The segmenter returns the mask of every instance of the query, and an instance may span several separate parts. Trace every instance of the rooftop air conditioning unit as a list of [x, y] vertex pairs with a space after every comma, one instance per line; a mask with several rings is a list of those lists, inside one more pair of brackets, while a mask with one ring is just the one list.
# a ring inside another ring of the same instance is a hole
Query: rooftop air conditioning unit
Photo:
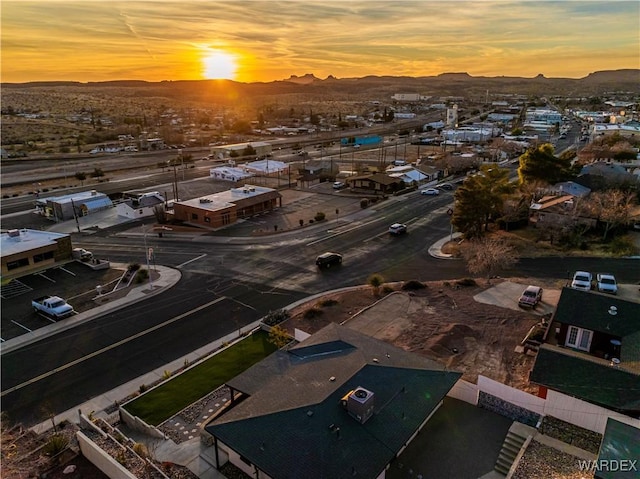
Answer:
[[357, 387], [357, 388], [347, 393], [341, 400], [342, 405], [352, 417], [361, 423], [365, 423], [374, 413], [374, 393], [362, 387]]

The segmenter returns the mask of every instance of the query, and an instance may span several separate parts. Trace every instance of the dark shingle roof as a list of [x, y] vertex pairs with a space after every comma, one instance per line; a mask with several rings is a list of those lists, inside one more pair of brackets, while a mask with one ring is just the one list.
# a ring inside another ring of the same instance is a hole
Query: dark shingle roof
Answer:
[[[354, 470], [360, 478], [375, 478], [424, 422], [459, 378], [461, 373], [446, 371], [438, 364], [347, 328], [331, 324], [305, 341], [291, 352], [279, 351], [230, 382], [252, 391], [252, 395], [212, 423], [205, 429], [274, 478], [306, 479], [352, 477]], [[341, 398], [359, 386], [374, 392], [374, 415], [363, 424], [350, 416], [340, 404]], [[307, 355], [315, 351], [330, 351], [321, 355]]]
[[[610, 464], [616, 463], [621, 466], [627, 465], [616, 470], [607, 470], [604, 468], [598, 472], [596, 477], [603, 479], [637, 479], [638, 475], [638, 468], [640, 464], [640, 429], [636, 427], [626, 424], [611, 418], [608, 419], [600, 449], [598, 459], [600, 461], [606, 461]], [[630, 465], [628, 461], [636, 461], [635, 468], [629, 467]]]
[[602, 406], [619, 411], [637, 414], [640, 410], [640, 376], [622, 368], [611, 367], [609, 363], [594, 357], [573, 354], [560, 348], [548, 345], [543, 345], [538, 352], [535, 363], [530, 375], [530, 381], [568, 395]]
[[[587, 292], [565, 287], [562, 291], [553, 319], [558, 322], [622, 337], [640, 332], [640, 303], [623, 300], [615, 296], [592, 292]], [[613, 305], [616, 309], [616, 314], [612, 315], [608, 312]]]

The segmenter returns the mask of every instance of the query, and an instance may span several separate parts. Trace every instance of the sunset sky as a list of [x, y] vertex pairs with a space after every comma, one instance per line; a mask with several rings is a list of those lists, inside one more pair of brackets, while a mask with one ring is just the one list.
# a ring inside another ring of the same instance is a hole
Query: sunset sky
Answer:
[[278, 0], [248, 1], [129, 1], [1, 0], [1, 82], [72, 80], [82, 82], [132, 79], [152, 81], [227, 78], [243, 82], [271, 81], [311, 73], [322, 79], [330, 75], [340, 78], [359, 77], [368, 75], [427, 76], [448, 72], [467, 72], [474, 76], [536, 76], [581, 78], [595, 71], [640, 67], [640, 2], [636, 1], [441, 1]]

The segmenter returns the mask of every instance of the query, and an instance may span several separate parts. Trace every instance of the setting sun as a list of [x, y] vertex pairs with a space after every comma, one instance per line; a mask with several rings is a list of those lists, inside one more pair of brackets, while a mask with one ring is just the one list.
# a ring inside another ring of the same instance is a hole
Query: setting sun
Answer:
[[217, 51], [209, 54], [203, 58], [204, 70], [203, 76], [207, 79], [235, 79], [236, 68], [237, 68], [234, 55], [223, 52]]

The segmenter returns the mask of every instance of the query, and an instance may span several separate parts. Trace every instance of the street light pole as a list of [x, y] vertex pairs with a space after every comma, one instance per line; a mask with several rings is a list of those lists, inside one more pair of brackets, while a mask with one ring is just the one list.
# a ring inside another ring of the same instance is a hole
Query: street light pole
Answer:
[[[144, 235], [143, 234], [144, 240], [145, 253], [146, 259], [147, 269], [149, 277], [149, 285], [151, 292], [153, 289], [153, 284], [151, 275], [150, 262], [150, 251], [148, 247], [147, 246], [147, 229], [144, 229]], [[144, 228], [144, 224], [143, 227]]]

